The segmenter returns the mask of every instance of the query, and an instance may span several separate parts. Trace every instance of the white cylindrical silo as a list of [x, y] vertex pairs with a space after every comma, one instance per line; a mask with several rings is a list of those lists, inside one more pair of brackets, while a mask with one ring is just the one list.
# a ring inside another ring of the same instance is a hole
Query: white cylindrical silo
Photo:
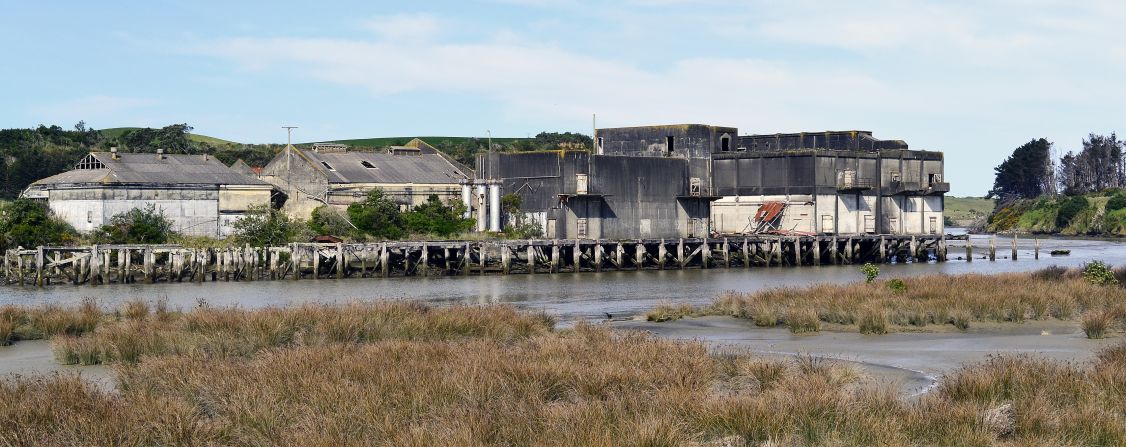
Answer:
[[500, 183], [494, 183], [489, 185], [489, 217], [490, 215], [489, 227], [490, 231], [497, 232], [501, 231], [500, 218], [501, 213], [500, 200]]
[[487, 186], [483, 183], [477, 184], [477, 202], [478, 206], [477, 211], [477, 232], [485, 232], [487, 228], [487, 216], [486, 212], [488, 199], [487, 194]]
[[470, 184], [466, 183], [461, 183], [461, 199], [465, 208], [465, 210], [463, 214], [463, 218], [467, 219], [472, 216], [472, 193]]

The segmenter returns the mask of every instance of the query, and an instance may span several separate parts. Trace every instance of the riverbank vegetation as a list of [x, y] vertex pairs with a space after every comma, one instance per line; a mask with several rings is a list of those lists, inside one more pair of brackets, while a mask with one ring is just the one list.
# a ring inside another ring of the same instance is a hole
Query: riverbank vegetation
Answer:
[[645, 315], [650, 321], [667, 321], [688, 316], [725, 315], [752, 320], [760, 327], [787, 326], [793, 333], [811, 333], [820, 331], [822, 323], [841, 330], [857, 330], [863, 333], [880, 334], [893, 330], [906, 331], [939, 330], [951, 326], [962, 331], [978, 323], [1019, 323], [1029, 320], [1057, 320], [1080, 322], [1091, 338], [1103, 338], [1108, 332], [1126, 330], [1126, 268], [1113, 269], [1099, 262], [1093, 262], [1085, 269], [1069, 269], [1054, 267], [1030, 273], [1010, 273], [994, 275], [967, 274], [954, 276], [936, 275], [848, 284], [822, 284], [799, 288], [778, 288], [749, 293], [727, 292], [716, 298], [712, 304], [696, 308], [689, 306], [660, 306]]
[[[72, 375], [2, 379], [0, 392], [0, 445], [194, 445], [578, 445], [603, 446], [838, 445], [1118, 445], [1126, 441], [1120, 408], [1126, 383], [1126, 346], [1111, 347], [1090, 364], [1059, 363], [1027, 357], [998, 357], [951, 373], [920, 399], [904, 400], [892, 384], [878, 382], [841, 363], [803, 356], [790, 361], [708, 350], [703, 344], [656, 339], [649, 335], [581, 324], [571, 329], [553, 330], [551, 319], [501, 306], [436, 308], [400, 302], [255, 310], [198, 308], [182, 313], [135, 300], [112, 312], [101, 313], [93, 330], [55, 337], [54, 345], [61, 354], [79, 343], [98, 349], [97, 359], [116, 364], [117, 390], [110, 393]], [[91, 310], [69, 309], [75, 316]]]
[[1090, 134], [1083, 142], [1079, 152], [1069, 151], [1057, 161], [1051, 157], [1053, 143], [1043, 139], [1033, 140], [1019, 147], [997, 167], [994, 185], [987, 198], [997, 198], [997, 206], [982, 229], [992, 232], [1010, 231], [1075, 235], [1126, 236], [1126, 168], [1126, 153], [1123, 143], [1113, 133], [1109, 135]]

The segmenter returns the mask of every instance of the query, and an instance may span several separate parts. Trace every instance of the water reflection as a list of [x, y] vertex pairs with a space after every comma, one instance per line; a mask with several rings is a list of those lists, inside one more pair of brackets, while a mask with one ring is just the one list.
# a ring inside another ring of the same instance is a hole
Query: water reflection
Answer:
[[[649, 271], [467, 277], [277, 281], [205, 283], [201, 284], [110, 285], [104, 286], [0, 287], [0, 304], [36, 305], [46, 303], [75, 304], [85, 297], [93, 297], [105, 306], [115, 306], [125, 300], [139, 297], [147, 299], [167, 298], [174, 307], [189, 308], [202, 299], [212, 305], [251, 307], [284, 306], [307, 302], [342, 303], [359, 300], [407, 299], [438, 303], [490, 304], [511, 303], [524, 308], [544, 311], [564, 319], [604, 318], [604, 314], [624, 316], [642, 312], [660, 303], [681, 303], [704, 304], [725, 290], [746, 291], [779, 286], [798, 286], [821, 282], [838, 283], [856, 281], [862, 278], [856, 266], [821, 266], [817, 267]], [[1033, 260], [1034, 240], [1029, 238], [1018, 239], [1018, 261], [1010, 260], [1011, 238], [997, 237], [997, 262], [985, 260], [991, 236], [974, 235], [970, 240], [974, 247], [974, 262], [959, 260], [965, 256], [965, 242], [949, 241], [948, 248], [950, 261], [943, 263], [906, 263], [881, 266], [881, 277], [896, 277], [932, 274], [990, 273], [1035, 270], [1052, 265], [1075, 266], [1097, 259], [1116, 265], [1126, 264], [1126, 244], [1114, 241], [1047, 239], [1040, 240], [1041, 255], [1039, 260]], [[1054, 249], [1071, 249], [1070, 257], [1052, 257], [1047, 254]]]

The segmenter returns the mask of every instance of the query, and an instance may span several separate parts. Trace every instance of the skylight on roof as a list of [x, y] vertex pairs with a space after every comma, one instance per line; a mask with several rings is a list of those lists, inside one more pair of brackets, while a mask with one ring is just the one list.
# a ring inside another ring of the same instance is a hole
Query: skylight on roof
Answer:
[[367, 161], [361, 161], [361, 163], [365, 168], [372, 169], [378, 169], [378, 168]]
[[321, 162], [323, 166], [331, 171], [336, 171], [333, 167], [326, 162], [323, 161]]

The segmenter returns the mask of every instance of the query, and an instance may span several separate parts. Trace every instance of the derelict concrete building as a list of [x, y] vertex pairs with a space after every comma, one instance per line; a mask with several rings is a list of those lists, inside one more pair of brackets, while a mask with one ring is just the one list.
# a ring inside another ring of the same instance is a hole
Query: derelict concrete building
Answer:
[[909, 150], [904, 141], [875, 139], [869, 131], [830, 132], [745, 136], [740, 138], [738, 149], [714, 154], [712, 163], [713, 183], [718, 199], [712, 205], [712, 222], [714, 231], [722, 234], [747, 234], [767, 232], [794, 234], [943, 234], [943, 197], [950, 185], [943, 180], [943, 154], [939, 152]]
[[[709, 201], [713, 200], [709, 173], [711, 153], [736, 144], [737, 129], [702, 125], [674, 125], [605, 129], [598, 129], [596, 137], [596, 152], [566, 151], [480, 154], [477, 160], [477, 185], [495, 186], [499, 193], [490, 193], [490, 197], [517, 193], [522, 199], [522, 211], [541, 226], [546, 238], [611, 239], [705, 237], [709, 230]], [[477, 208], [480, 217], [489, 216], [489, 230], [500, 229], [495, 223], [496, 206], [487, 213]], [[492, 204], [479, 194], [478, 200], [466, 199], [469, 205]]]
[[209, 155], [133, 153], [114, 152], [93, 152], [84, 157], [72, 170], [36, 181], [23, 193], [23, 197], [45, 200], [54, 213], [80, 231], [91, 231], [108, 222], [113, 216], [127, 212], [132, 209], [153, 206], [172, 222], [173, 230], [186, 235], [222, 238], [231, 233], [233, 223], [244, 216], [249, 207], [257, 205], [268, 206], [272, 189], [270, 185], [255, 178], [233, 170]]
[[[489, 220], [488, 230], [499, 230], [499, 212], [492, 205], [501, 194], [518, 194], [522, 199], [522, 212], [540, 224], [546, 238], [616, 239], [702, 237], [712, 234], [744, 235], [765, 233], [802, 235], [871, 234], [942, 234], [943, 195], [950, 187], [943, 179], [943, 155], [939, 152], [909, 150], [904, 141], [876, 139], [869, 131], [851, 131], [739, 136], [737, 128], [692, 124], [595, 129], [595, 153], [560, 151], [479, 155], [476, 183], [466, 186], [463, 201], [478, 212], [479, 222]], [[477, 186], [477, 200], [472, 197], [472, 187]]]
[[429, 195], [436, 195], [445, 202], [460, 200], [461, 183], [471, 178], [472, 172], [423, 143], [410, 146], [393, 147], [384, 152], [349, 151], [344, 145], [320, 145], [308, 150], [288, 146], [262, 169], [261, 178], [276, 187], [281, 193], [277, 202], [288, 215], [306, 220], [315, 208], [325, 204], [343, 208], [354, 202], [362, 201], [370, 190], [378, 188], [404, 209], [426, 202]]

